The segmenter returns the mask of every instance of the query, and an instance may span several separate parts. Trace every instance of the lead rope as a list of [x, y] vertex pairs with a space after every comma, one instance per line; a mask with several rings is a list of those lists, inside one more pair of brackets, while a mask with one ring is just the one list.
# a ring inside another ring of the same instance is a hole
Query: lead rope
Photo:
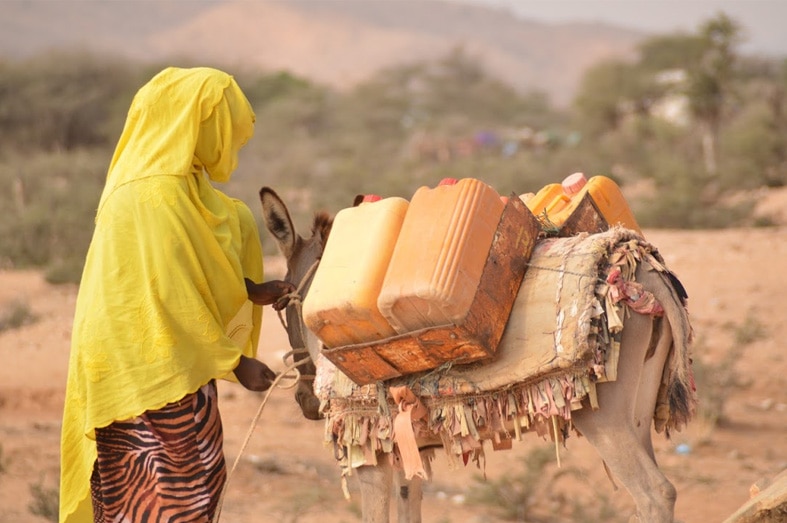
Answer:
[[279, 374], [268, 389], [256, 413], [248, 430], [239, 452], [228, 474], [221, 492], [217, 506], [216, 513], [213, 519], [213, 523], [218, 523], [220, 518], [221, 510], [230, 479], [235, 471], [255, 429], [264, 408], [272, 392], [275, 388], [288, 389], [293, 388], [297, 383], [297, 373], [294, 379], [293, 384], [279, 387], [279, 383], [293, 370], [297, 371], [297, 366], [301, 363], [294, 363], [285, 369], [285, 371]]
[[[306, 375], [301, 375], [297, 367], [303, 364], [306, 359], [295, 360], [295, 354], [309, 353], [304, 346], [303, 348], [295, 348], [284, 354], [283, 359], [286, 366], [286, 358], [293, 356], [293, 363], [287, 365], [284, 371], [276, 377], [267, 391], [252, 421], [240, 450], [231, 468], [228, 473], [217, 504], [216, 512], [212, 520], [213, 523], [219, 522], [223, 504], [230, 480], [235, 471], [248, 444], [271, 394], [275, 388], [286, 390], [296, 387], [299, 379], [313, 377]], [[277, 303], [287, 300], [288, 306], [291, 304], [297, 307], [300, 318], [302, 302], [300, 293], [305, 285], [311, 278], [319, 263], [318, 258], [306, 273], [295, 291], [280, 298]], [[287, 330], [287, 325], [280, 310], [278, 310], [278, 315], [283, 327]], [[285, 379], [293, 379], [292, 384], [285, 386], [280, 386], [280, 382]], [[302, 326], [298, 324], [302, 342], [304, 341]], [[290, 372], [294, 372], [294, 376], [290, 376]]]

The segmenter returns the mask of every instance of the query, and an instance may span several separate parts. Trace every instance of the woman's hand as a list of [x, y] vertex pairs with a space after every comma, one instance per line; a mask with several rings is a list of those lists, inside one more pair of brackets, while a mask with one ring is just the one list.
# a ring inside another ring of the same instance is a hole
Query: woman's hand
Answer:
[[280, 310], [286, 306], [286, 300], [278, 301], [283, 297], [297, 290], [294, 285], [288, 282], [281, 280], [273, 280], [263, 283], [258, 284], [245, 277], [245, 282], [249, 299], [254, 303], [260, 305], [273, 305], [273, 309]]
[[240, 361], [234, 371], [235, 376], [244, 388], [254, 391], [265, 391], [270, 388], [277, 375], [265, 364], [259, 360], [241, 355]]

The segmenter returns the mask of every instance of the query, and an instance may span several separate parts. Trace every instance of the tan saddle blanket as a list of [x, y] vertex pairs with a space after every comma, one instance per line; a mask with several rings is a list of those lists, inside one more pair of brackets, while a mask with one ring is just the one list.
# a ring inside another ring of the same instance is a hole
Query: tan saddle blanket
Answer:
[[[659, 314], [659, 304], [639, 288], [633, 278], [638, 264], [645, 261], [658, 270], [665, 270], [662, 259], [655, 248], [628, 229], [613, 228], [602, 233], [543, 239], [536, 244], [495, 357], [490, 361], [459, 365], [448, 363], [437, 369], [380, 383], [358, 386], [323, 358], [319, 365], [315, 387], [326, 418], [325, 440], [343, 448], [341, 462], [349, 468], [374, 462], [376, 451], [394, 452], [393, 421], [398, 410], [418, 408], [420, 412], [412, 420], [416, 433], [420, 429], [441, 438], [444, 446], [455, 456], [479, 455], [486, 438], [501, 446], [508, 433], [503, 428], [504, 420], [513, 416], [521, 420], [514, 428], [531, 429], [555, 438], [585, 397], [595, 406], [595, 383], [616, 380], [619, 346], [617, 339], [626, 305], [644, 313]], [[478, 420], [483, 420], [484, 432], [478, 426]]]

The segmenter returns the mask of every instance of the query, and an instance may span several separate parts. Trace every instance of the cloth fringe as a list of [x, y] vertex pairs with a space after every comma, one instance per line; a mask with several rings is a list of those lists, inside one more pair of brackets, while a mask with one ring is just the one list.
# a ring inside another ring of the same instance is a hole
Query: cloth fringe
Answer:
[[[587, 396], [597, 408], [595, 383], [587, 373], [549, 377], [533, 384], [521, 384], [504, 391], [468, 397], [456, 397], [420, 398], [426, 411], [424, 416], [407, 416], [414, 438], [439, 439], [455, 465], [460, 456], [466, 464], [469, 460], [480, 462], [484, 454], [483, 441], [490, 441], [496, 448], [509, 448], [511, 440], [520, 440], [524, 432], [534, 431], [543, 438], [555, 439], [553, 423], [557, 422], [558, 440], [562, 442], [569, 433], [572, 410], [582, 408], [581, 402]], [[415, 458], [403, 450], [411, 447], [399, 445], [394, 431], [395, 418], [390, 415], [380, 415], [377, 406], [360, 406], [350, 399], [332, 399], [326, 422], [325, 443], [334, 443], [344, 450], [336, 457], [343, 469], [376, 463], [376, 454], [396, 452], [398, 457], [404, 464]], [[404, 466], [409, 479], [415, 474], [426, 477], [426, 472], [417, 461], [415, 467]], [[397, 409], [396, 401], [390, 399], [390, 408]]]

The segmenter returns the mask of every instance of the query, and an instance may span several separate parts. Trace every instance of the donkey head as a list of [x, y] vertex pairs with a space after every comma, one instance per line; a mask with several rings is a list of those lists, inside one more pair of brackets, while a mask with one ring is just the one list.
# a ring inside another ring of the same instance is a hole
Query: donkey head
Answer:
[[314, 363], [317, 359], [321, 348], [320, 341], [303, 323], [301, 308], [301, 301], [308, 291], [315, 270], [324, 249], [332, 224], [332, 218], [326, 213], [321, 212], [315, 214], [310, 238], [304, 238], [296, 231], [288, 209], [276, 192], [268, 187], [263, 187], [259, 192], [266, 227], [276, 241], [279, 249], [287, 263], [287, 273], [283, 279], [293, 284], [297, 289], [296, 294], [286, 306], [286, 328], [295, 359], [304, 362], [298, 366], [301, 376], [294, 396], [306, 418], [316, 420], [322, 417], [319, 411], [319, 399], [314, 395], [313, 385], [316, 369]]

